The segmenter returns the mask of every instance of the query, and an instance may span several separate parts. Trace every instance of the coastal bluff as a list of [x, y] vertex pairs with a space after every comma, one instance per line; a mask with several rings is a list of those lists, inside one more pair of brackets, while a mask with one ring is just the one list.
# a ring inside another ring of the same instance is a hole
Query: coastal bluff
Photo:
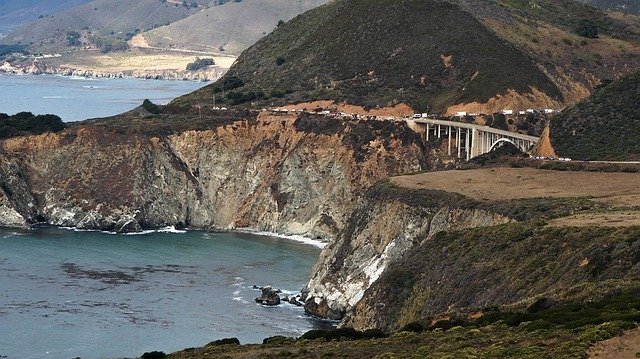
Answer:
[[390, 176], [427, 170], [431, 168], [428, 152], [419, 137], [403, 124], [384, 121], [342, 120], [302, 115], [279, 116], [247, 111], [230, 111], [202, 119], [197, 114], [181, 115], [181, 122], [173, 122], [175, 115], [165, 114], [142, 118], [134, 113], [121, 115], [117, 120], [97, 120], [73, 124], [62, 132], [6, 139], [0, 142], [0, 225], [12, 227], [43, 223], [59, 226], [123, 233], [168, 226], [197, 229], [244, 229], [330, 240], [343, 228], [349, 214], [361, 199], [360, 195], [376, 182]]

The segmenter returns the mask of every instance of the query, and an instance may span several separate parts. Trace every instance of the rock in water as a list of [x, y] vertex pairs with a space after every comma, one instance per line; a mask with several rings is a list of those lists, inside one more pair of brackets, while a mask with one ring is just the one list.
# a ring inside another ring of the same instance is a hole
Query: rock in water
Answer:
[[278, 294], [279, 291], [275, 289], [270, 286], [262, 287], [262, 295], [254, 300], [261, 304], [271, 306], [275, 306], [280, 304], [281, 300]]
[[299, 301], [299, 300], [295, 298], [297, 297], [292, 297], [289, 299], [289, 303], [297, 306], [303, 306], [303, 303]]

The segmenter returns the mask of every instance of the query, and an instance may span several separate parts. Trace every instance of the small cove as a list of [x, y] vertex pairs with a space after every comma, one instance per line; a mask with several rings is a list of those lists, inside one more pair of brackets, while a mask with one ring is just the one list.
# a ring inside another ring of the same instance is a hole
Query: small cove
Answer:
[[0, 229], [0, 242], [3, 249], [0, 256], [0, 354], [12, 358], [97, 358], [141, 355], [145, 351], [158, 350], [168, 352], [204, 344], [216, 339], [236, 336], [243, 343], [261, 342], [263, 338], [275, 335], [298, 336], [310, 329], [328, 326], [305, 315], [302, 308], [288, 304], [272, 307], [259, 306], [252, 300], [260, 294], [252, 285], [270, 285], [282, 289], [285, 294], [298, 292], [304, 285], [320, 251], [317, 247], [281, 238], [242, 233], [190, 231], [185, 233], [155, 232], [132, 236], [90, 232], [81, 232], [49, 227], [27, 230]]

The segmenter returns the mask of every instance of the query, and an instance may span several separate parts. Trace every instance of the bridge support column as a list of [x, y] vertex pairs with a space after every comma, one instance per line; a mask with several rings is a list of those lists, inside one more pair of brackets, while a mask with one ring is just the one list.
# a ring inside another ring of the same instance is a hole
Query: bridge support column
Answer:
[[465, 146], [466, 160], [468, 161], [470, 158], [470, 145], [469, 147], [470, 139], [470, 134], [469, 129], [466, 129], [466, 135]]
[[480, 154], [480, 150], [479, 131], [475, 128], [473, 128], [471, 132], [471, 158], [478, 156]]
[[426, 141], [424, 142], [428, 142], [429, 140], [429, 126], [430, 126], [427, 122], [426, 127], [425, 135]]
[[452, 136], [451, 131], [452, 127], [450, 125], [448, 128], [448, 156], [451, 156], [451, 146]]
[[458, 127], [456, 129], [456, 141], [457, 153], [457, 157], [460, 158], [461, 156], [461, 129], [462, 128]]
[[439, 140], [441, 137], [441, 125], [438, 125], [437, 130], [437, 136]]

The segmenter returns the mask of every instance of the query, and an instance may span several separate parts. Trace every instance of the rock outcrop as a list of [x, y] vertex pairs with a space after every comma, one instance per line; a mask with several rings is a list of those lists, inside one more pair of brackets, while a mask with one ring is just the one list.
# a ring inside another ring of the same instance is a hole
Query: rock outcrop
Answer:
[[[381, 121], [350, 121], [308, 116], [274, 116], [263, 114], [257, 118], [253, 114], [242, 120], [232, 120], [196, 130], [157, 131], [144, 124], [141, 130], [112, 126], [108, 121], [75, 125], [59, 133], [8, 139], [0, 142], [0, 160], [3, 183], [0, 207], [5, 215], [0, 217], [0, 225], [13, 226], [42, 221], [55, 225], [123, 232], [168, 226], [196, 228], [244, 228], [325, 239], [334, 238], [365, 191], [376, 181], [393, 175], [430, 169], [423, 141], [403, 124]], [[130, 121], [158, 121], [138, 118]]]
[[281, 300], [279, 295], [279, 291], [275, 289], [270, 286], [265, 287], [261, 288], [261, 296], [256, 298], [255, 297], [255, 302], [263, 305], [270, 306], [276, 306], [280, 304]]
[[[395, 187], [387, 183], [380, 183], [370, 189], [363, 204], [354, 211], [345, 227], [334, 242], [330, 243], [322, 252], [319, 260], [312, 272], [312, 277], [303, 292], [305, 299], [305, 310], [310, 314], [325, 318], [339, 320], [360, 301], [367, 289], [376, 281], [389, 265], [400, 259], [423, 241], [427, 241], [438, 232], [464, 228], [483, 227], [509, 222], [509, 218], [501, 214], [463, 205], [464, 198], [458, 195], [434, 191], [430, 193], [422, 193], [413, 198], [408, 198], [403, 195], [403, 189]], [[423, 196], [425, 201], [420, 203]]]

